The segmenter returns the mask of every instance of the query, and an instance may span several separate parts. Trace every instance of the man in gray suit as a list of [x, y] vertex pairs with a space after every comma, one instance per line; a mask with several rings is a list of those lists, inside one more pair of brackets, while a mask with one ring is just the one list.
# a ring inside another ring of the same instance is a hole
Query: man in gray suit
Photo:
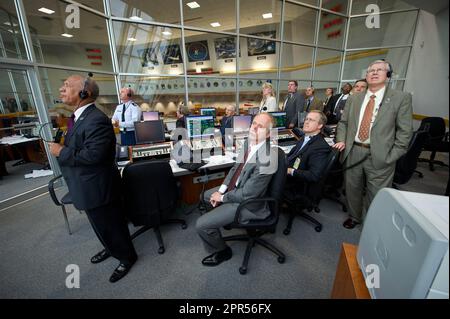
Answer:
[[363, 221], [363, 204], [362, 190], [365, 190], [367, 198], [364, 204], [369, 205], [379, 190], [384, 187], [391, 187], [393, 179], [396, 161], [406, 152], [412, 135], [412, 99], [410, 94], [388, 88], [385, 83], [392, 73], [392, 68], [390, 64], [382, 60], [378, 60], [371, 63], [367, 69], [366, 78], [368, 85], [367, 92], [358, 93], [349, 97], [341, 120], [338, 125], [335, 148], [343, 152], [344, 167], [350, 167], [345, 172], [345, 186], [350, 216], [344, 223], [344, 227], [351, 229]]
[[298, 82], [294, 80], [290, 80], [288, 83], [288, 94], [283, 104], [283, 109], [286, 113], [286, 124], [288, 128], [292, 128], [298, 126], [298, 120], [299, 112], [304, 112], [305, 99], [302, 95], [297, 92], [298, 88]]
[[[196, 228], [207, 250], [213, 253], [202, 260], [202, 264], [206, 266], [217, 266], [222, 262], [231, 258], [232, 254], [231, 248], [227, 246], [221, 235], [219, 228], [233, 222], [237, 208], [243, 201], [264, 196], [273, 174], [276, 172], [278, 166], [276, 149], [270, 148], [270, 129], [274, 126], [274, 121], [271, 115], [267, 113], [262, 113], [254, 117], [249, 134], [249, 138], [238, 157], [236, 163], [230, 171], [221, 186], [205, 191], [204, 200], [209, 202], [214, 209], [197, 219]], [[253, 219], [264, 219], [271, 213], [266, 203], [248, 205], [241, 212], [241, 223]]]

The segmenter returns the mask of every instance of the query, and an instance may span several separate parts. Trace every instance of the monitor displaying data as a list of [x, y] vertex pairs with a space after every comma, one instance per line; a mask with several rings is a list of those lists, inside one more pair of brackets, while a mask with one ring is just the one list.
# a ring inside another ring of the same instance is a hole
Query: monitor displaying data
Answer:
[[250, 115], [245, 115], [243, 116], [234, 116], [233, 119], [233, 129], [234, 133], [247, 132], [249, 131], [251, 124], [252, 120], [252, 116]]
[[200, 114], [203, 115], [210, 115], [214, 117], [215, 119], [216, 115], [216, 109], [214, 108], [201, 108], [200, 110]]
[[273, 117], [275, 120], [275, 128], [279, 129], [283, 129], [286, 128], [286, 112], [269, 112]]
[[205, 115], [203, 116], [186, 116], [186, 127], [188, 134], [188, 138], [198, 138], [204, 136], [209, 136], [214, 135], [214, 117], [211, 115]]
[[164, 124], [162, 120], [156, 120], [154, 121], [149, 121], [135, 122], [134, 124], [135, 128], [135, 132], [136, 144], [149, 144], [161, 142], [164, 142], [165, 140]]
[[176, 129], [176, 121], [172, 121], [170, 122], [166, 122], [167, 131], [171, 132], [172, 130]]
[[150, 121], [159, 120], [159, 112], [155, 111], [150, 111], [146, 112], [142, 112], [143, 116], [143, 121]]

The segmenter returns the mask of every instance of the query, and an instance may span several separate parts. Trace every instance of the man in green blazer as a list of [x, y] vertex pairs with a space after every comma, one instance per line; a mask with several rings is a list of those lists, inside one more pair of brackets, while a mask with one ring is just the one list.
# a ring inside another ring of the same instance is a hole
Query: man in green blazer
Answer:
[[[349, 97], [341, 120], [338, 125], [335, 148], [343, 152], [342, 157], [344, 164], [345, 186], [350, 216], [344, 223], [344, 227], [351, 229], [364, 220], [363, 207], [366, 210], [379, 190], [384, 187], [391, 187], [393, 179], [396, 161], [406, 152], [412, 135], [412, 101], [411, 94], [391, 89], [385, 83], [392, 73], [392, 66], [383, 60], [378, 60], [371, 63], [367, 69], [366, 78], [368, 85], [367, 91], [356, 94]], [[363, 190], [367, 197], [365, 201], [363, 197]]]

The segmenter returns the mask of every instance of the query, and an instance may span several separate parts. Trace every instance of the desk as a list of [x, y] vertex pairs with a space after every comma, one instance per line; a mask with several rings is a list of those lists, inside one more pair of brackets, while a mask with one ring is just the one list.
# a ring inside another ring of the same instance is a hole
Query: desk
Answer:
[[357, 254], [357, 246], [346, 243], [343, 243], [335, 278], [333, 289], [331, 296], [332, 299], [372, 299], [365, 284], [365, 280], [357, 262], [356, 256]]
[[23, 136], [17, 135], [12, 136], [4, 137], [0, 139], [0, 144], [2, 144], [4, 148], [4, 152], [8, 153], [12, 153], [10, 148], [14, 147], [20, 155], [22, 159], [19, 163], [13, 164], [16, 165], [26, 162], [35, 162], [44, 165], [47, 163], [47, 157], [44, 150], [41, 140], [37, 137], [33, 138], [28, 138]]

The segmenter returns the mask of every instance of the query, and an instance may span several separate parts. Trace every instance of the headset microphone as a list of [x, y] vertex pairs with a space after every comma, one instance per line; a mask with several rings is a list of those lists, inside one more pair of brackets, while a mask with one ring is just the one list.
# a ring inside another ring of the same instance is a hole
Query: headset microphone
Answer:
[[79, 97], [83, 100], [87, 99], [89, 96], [88, 87], [90, 78], [94, 75], [93, 74], [92, 72], [88, 72], [88, 78], [87, 76], [84, 82], [83, 91], [82, 89], [79, 93]]

